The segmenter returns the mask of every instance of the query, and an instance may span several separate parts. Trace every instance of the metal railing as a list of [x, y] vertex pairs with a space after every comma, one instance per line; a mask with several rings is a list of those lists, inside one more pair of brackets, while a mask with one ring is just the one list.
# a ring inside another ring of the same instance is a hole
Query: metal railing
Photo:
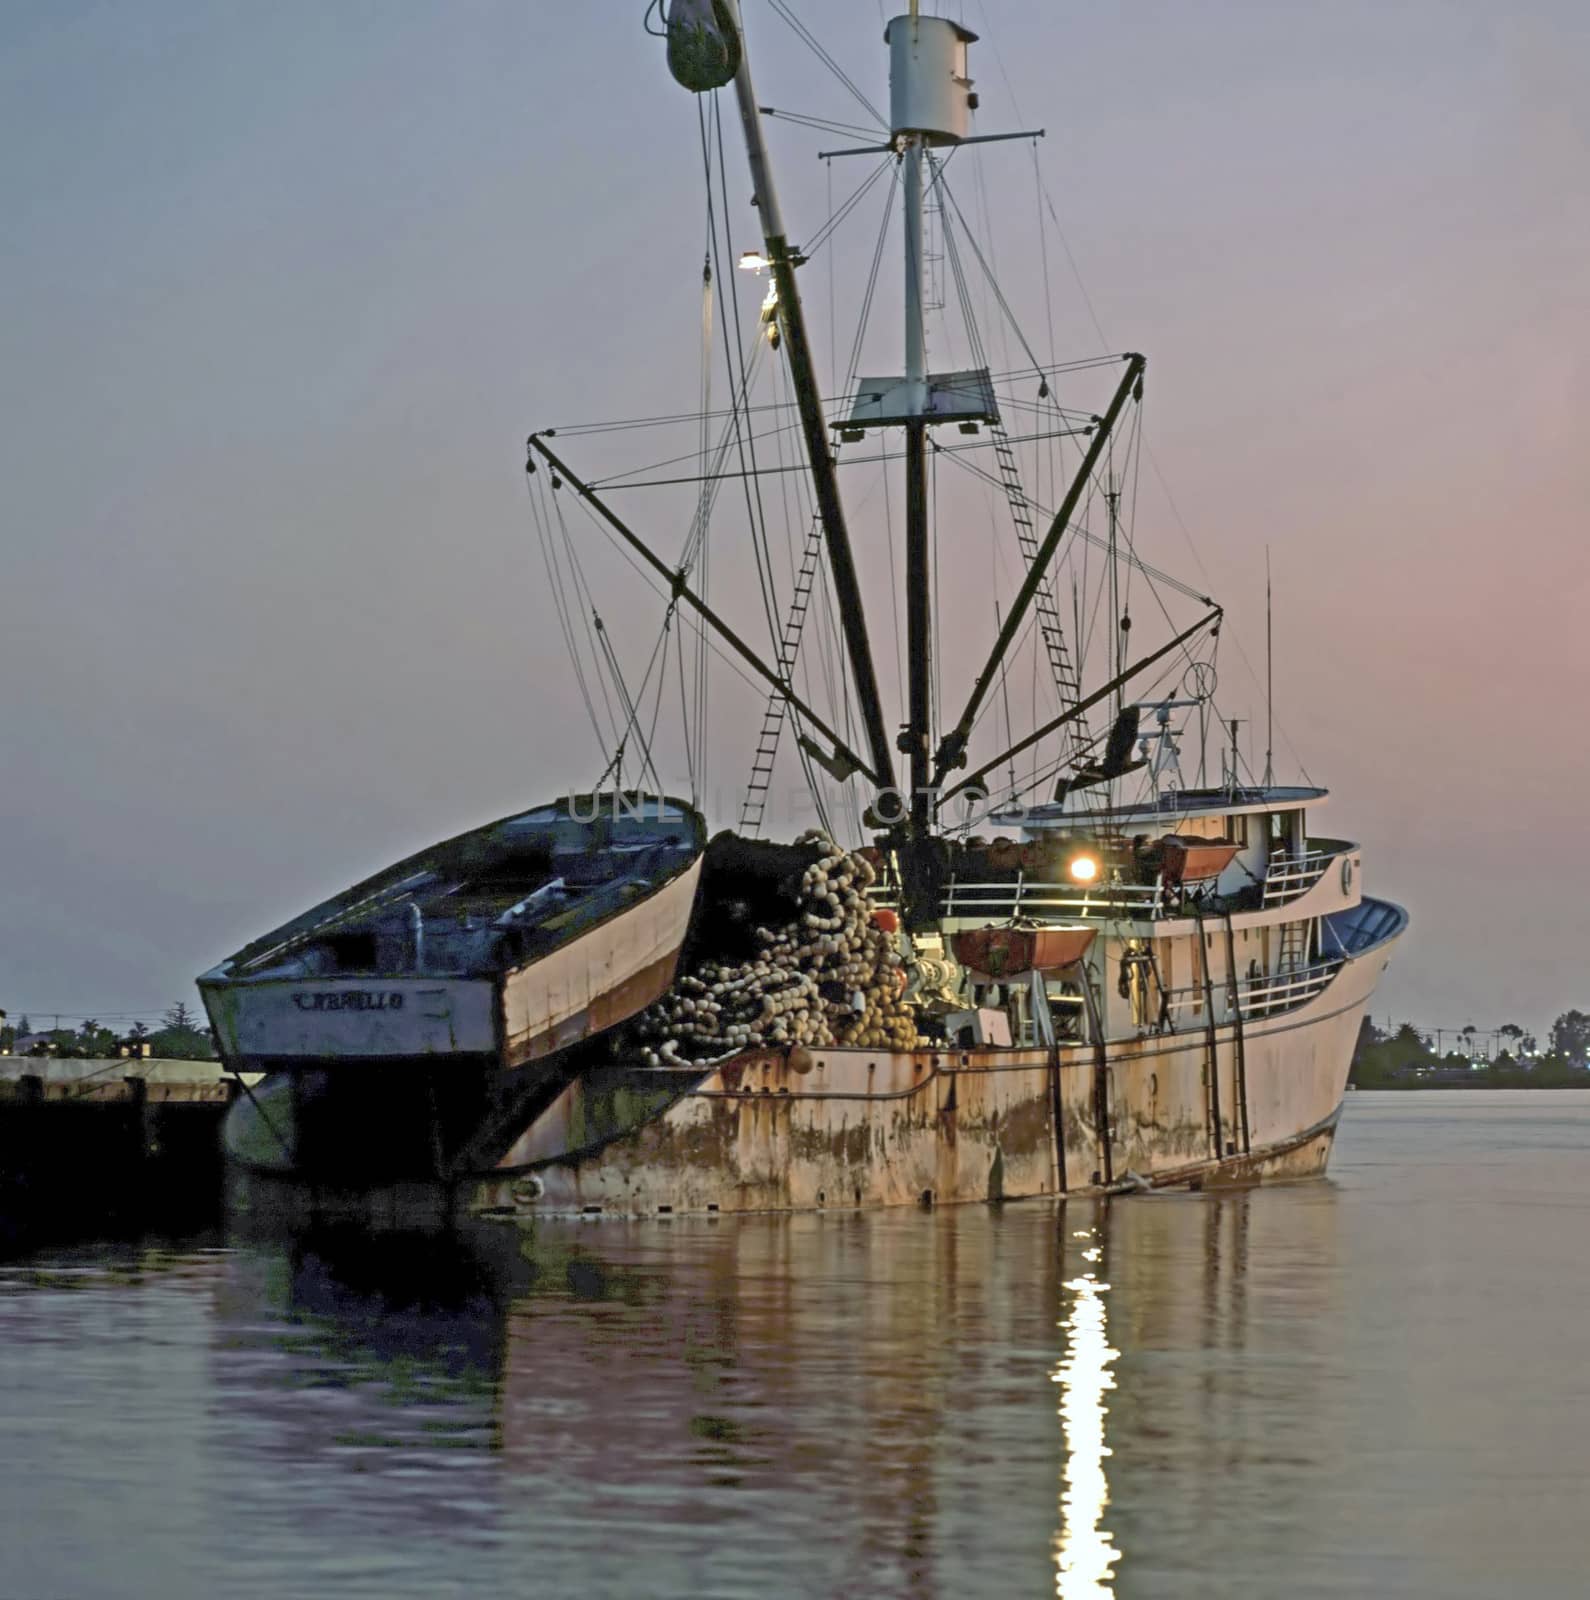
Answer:
[[1300, 856], [1286, 855], [1272, 856], [1264, 881], [1264, 903], [1266, 907], [1283, 904], [1299, 897], [1320, 880], [1333, 862], [1339, 859], [1343, 849], [1347, 847], [1309, 851]]
[[1323, 992], [1345, 963], [1338, 958], [1292, 970], [1238, 981], [1239, 1007], [1244, 1018], [1265, 1016], [1299, 1005]]
[[[940, 911], [944, 918], [967, 918], [994, 921], [1027, 917], [1040, 920], [1060, 918], [1138, 919], [1158, 917], [1162, 909], [1162, 890], [1160, 884], [1138, 885], [1107, 884], [1087, 889], [1019, 875], [1012, 881], [981, 882], [951, 879], [945, 890]], [[867, 891], [875, 905], [895, 907], [900, 902], [896, 885], [880, 882]]]
[[[1108, 883], [1085, 887], [1032, 877], [1019, 872], [1013, 880], [985, 881], [951, 879], [942, 898], [941, 915], [947, 918], [966, 917], [999, 920], [1026, 916], [1038, 919], [1060, 917], [1111, 920], [1155, 920], [1167, 914], [1181, 915], [1174, 901], [1168, 903], [1163, 883], [1136, 884]], [[1324, 876], [1333, 863], [1358, 846], [1340, 841], [1329, 841], [1325, 847], [1297, 856], [1272, 856], [1263, 884], [1262, 907], [1268, 910], [1300, 898]], [[898, 889], [882, 880], [867, 892], [876, 905], [898, 906]]]
[[[1266, 1017], [1302, 1004], [1324, 991], [1345, 963], [1340, 957], [1277, 973], [1238, 979], [1238, 1002], [1243, 1020]], [[1206, 1003], [1206, 994], [1202, 983], [1175, 988], [1164, 995], [1163, 1012], [1171, 1020], [1171, 1031], [1179, 1031], [1176, 1019], [1186, 1013], [1196, 1014], [1202, 1026]], [[1216, 1022], [1230, 1022], [1229, 986], [1223, 977], [1214, 984]]]
[[1029, 880], [1019, 872], [1014, 882], [963, 882], [952, 878], [945, 892], [942, 910], [944, 917], [1068, 916], [1114, 918], [1157, 915], [1161, 892], [1158, 884], [1140, 885], [1106, 884], [1092, 889], [1040, 880]]

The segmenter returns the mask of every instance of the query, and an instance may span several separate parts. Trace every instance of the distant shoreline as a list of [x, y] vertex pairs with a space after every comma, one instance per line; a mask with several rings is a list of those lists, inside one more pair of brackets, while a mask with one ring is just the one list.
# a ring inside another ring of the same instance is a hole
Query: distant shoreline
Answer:
[[1464, 1082], [1460, 1079], [1438, 1082], [1382, 1083], [1366, 1086], [1349, 1083], [1348, 1090], [1362, 1093], [1401, 1093], [1446, 1090], [1468, 1092], [1527, 1090], [1534, 1092], [1572, 1091], [1590, 1091], [1590, 1073], [1584, 1083], [1554, 1082], [1534, 1083], [1515, 1081]]

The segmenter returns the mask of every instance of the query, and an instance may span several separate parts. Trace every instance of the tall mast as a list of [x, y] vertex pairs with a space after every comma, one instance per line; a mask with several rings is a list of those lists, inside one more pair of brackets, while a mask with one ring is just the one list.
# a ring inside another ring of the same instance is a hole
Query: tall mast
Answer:
[[1266, 549], [1266, 745], [1263, 783], [1267, 787], [1274, 783], [1273, 760], [1273, 613], [1269, 545]]
[[765, 249], [776, 292], [779, 322], [788, 359], [819, 513], [823, 525], [838, 608], [870, 757], [880, 786], [887, 786], [894, 771], [894, 753], [888, 736], [855, 564], [795, 274], [797, 259], [788, 241], [771, 173], [737, 0], [727, 0], [742, 42], [734, 85], [745, 138], [755, 203], [759, 212]]
[[[1122, 621], [1119, 598], [1118, 533], [1118, 512], [1119, 492], [1112, 468], [1107, 477], [1106, 499], [1108, 523], [1107, 555], [1108, 571], [1109, 607], [1111, 622], [1111, 650], [1110, 671], [1112, 678], [1119, 677], [1123, 660]], [[1122, 691], [1118, 689], [1113, 699], [1112, 715], [1118, 719], [1122, 709]]]
[[891, 19], [884, 34], [890, 48], [891, 134], [900, 153], [904, 196], [904, 314], [905, 376], [876, 410], [873, 421], [903, 424], [906, 442], [906, 515], [907, 721], [899, 742], [908, 757], [910, 833], [919, 838], [930, 832], [935, 812], [931, 767], [935, 728], [932, 694], [934, 648], [926, 444], [932, 422], [977, 417], [992, 421], [992, 393], [985, 374], [958, 374], [957, 380], [974, 379], [969, 397], [964, 381], [938, 395], [927, 366], [924, 312], [923, 170], [929, 146], [958, 144], [967, 136], [972, 99], [967, 71], [967, 46], [976, 36], [945, 18], [921, 18], [917, 0], [911, 0], [909, 14]]
[[[906, 554], [908, 695], [907, 724], [902, 741], [908, 757], [911, 833], [925, 835], [931, 823], [930, 756], [933, 736], [932, 677], [933, 645], [926, 453], [928, 394], [924, 319], [922, 173], [924, 146], [921, 133], [906, 133], [903, 153], [905, 286], [906, 435]], [[919, 26], [914, 1], [909, 25]]]

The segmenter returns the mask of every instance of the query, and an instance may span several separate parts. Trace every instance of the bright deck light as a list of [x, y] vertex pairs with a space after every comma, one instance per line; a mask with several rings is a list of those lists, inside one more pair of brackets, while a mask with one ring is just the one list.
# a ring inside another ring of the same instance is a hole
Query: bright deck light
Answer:
[[1091, 883], [1098, 877], [1099, 863], [1094, 857], [1084, 854], [1072, 858], [1068, 865], [1069, 873], [1073, 880], [1079, 883]]
[[759, 271], [768, 267], [770, 263], [761, 252], [752, 250], [741, 253], [738, 262], [738, 267], [742, 270]]

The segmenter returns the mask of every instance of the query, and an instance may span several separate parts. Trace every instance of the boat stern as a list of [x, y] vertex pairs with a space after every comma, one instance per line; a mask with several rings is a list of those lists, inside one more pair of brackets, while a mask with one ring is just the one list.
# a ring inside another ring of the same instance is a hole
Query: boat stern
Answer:
[[235, 1070], [259, 1071], [337, 1063], [380, 1063], [443, 1056], [495, 1056], [497, 1009], [494, 984], [490, 979], [390, 977], [321, 978], [298, 975], [233, 977], [225, 965], [203, 975], [197, 983], [222, 1056]]

